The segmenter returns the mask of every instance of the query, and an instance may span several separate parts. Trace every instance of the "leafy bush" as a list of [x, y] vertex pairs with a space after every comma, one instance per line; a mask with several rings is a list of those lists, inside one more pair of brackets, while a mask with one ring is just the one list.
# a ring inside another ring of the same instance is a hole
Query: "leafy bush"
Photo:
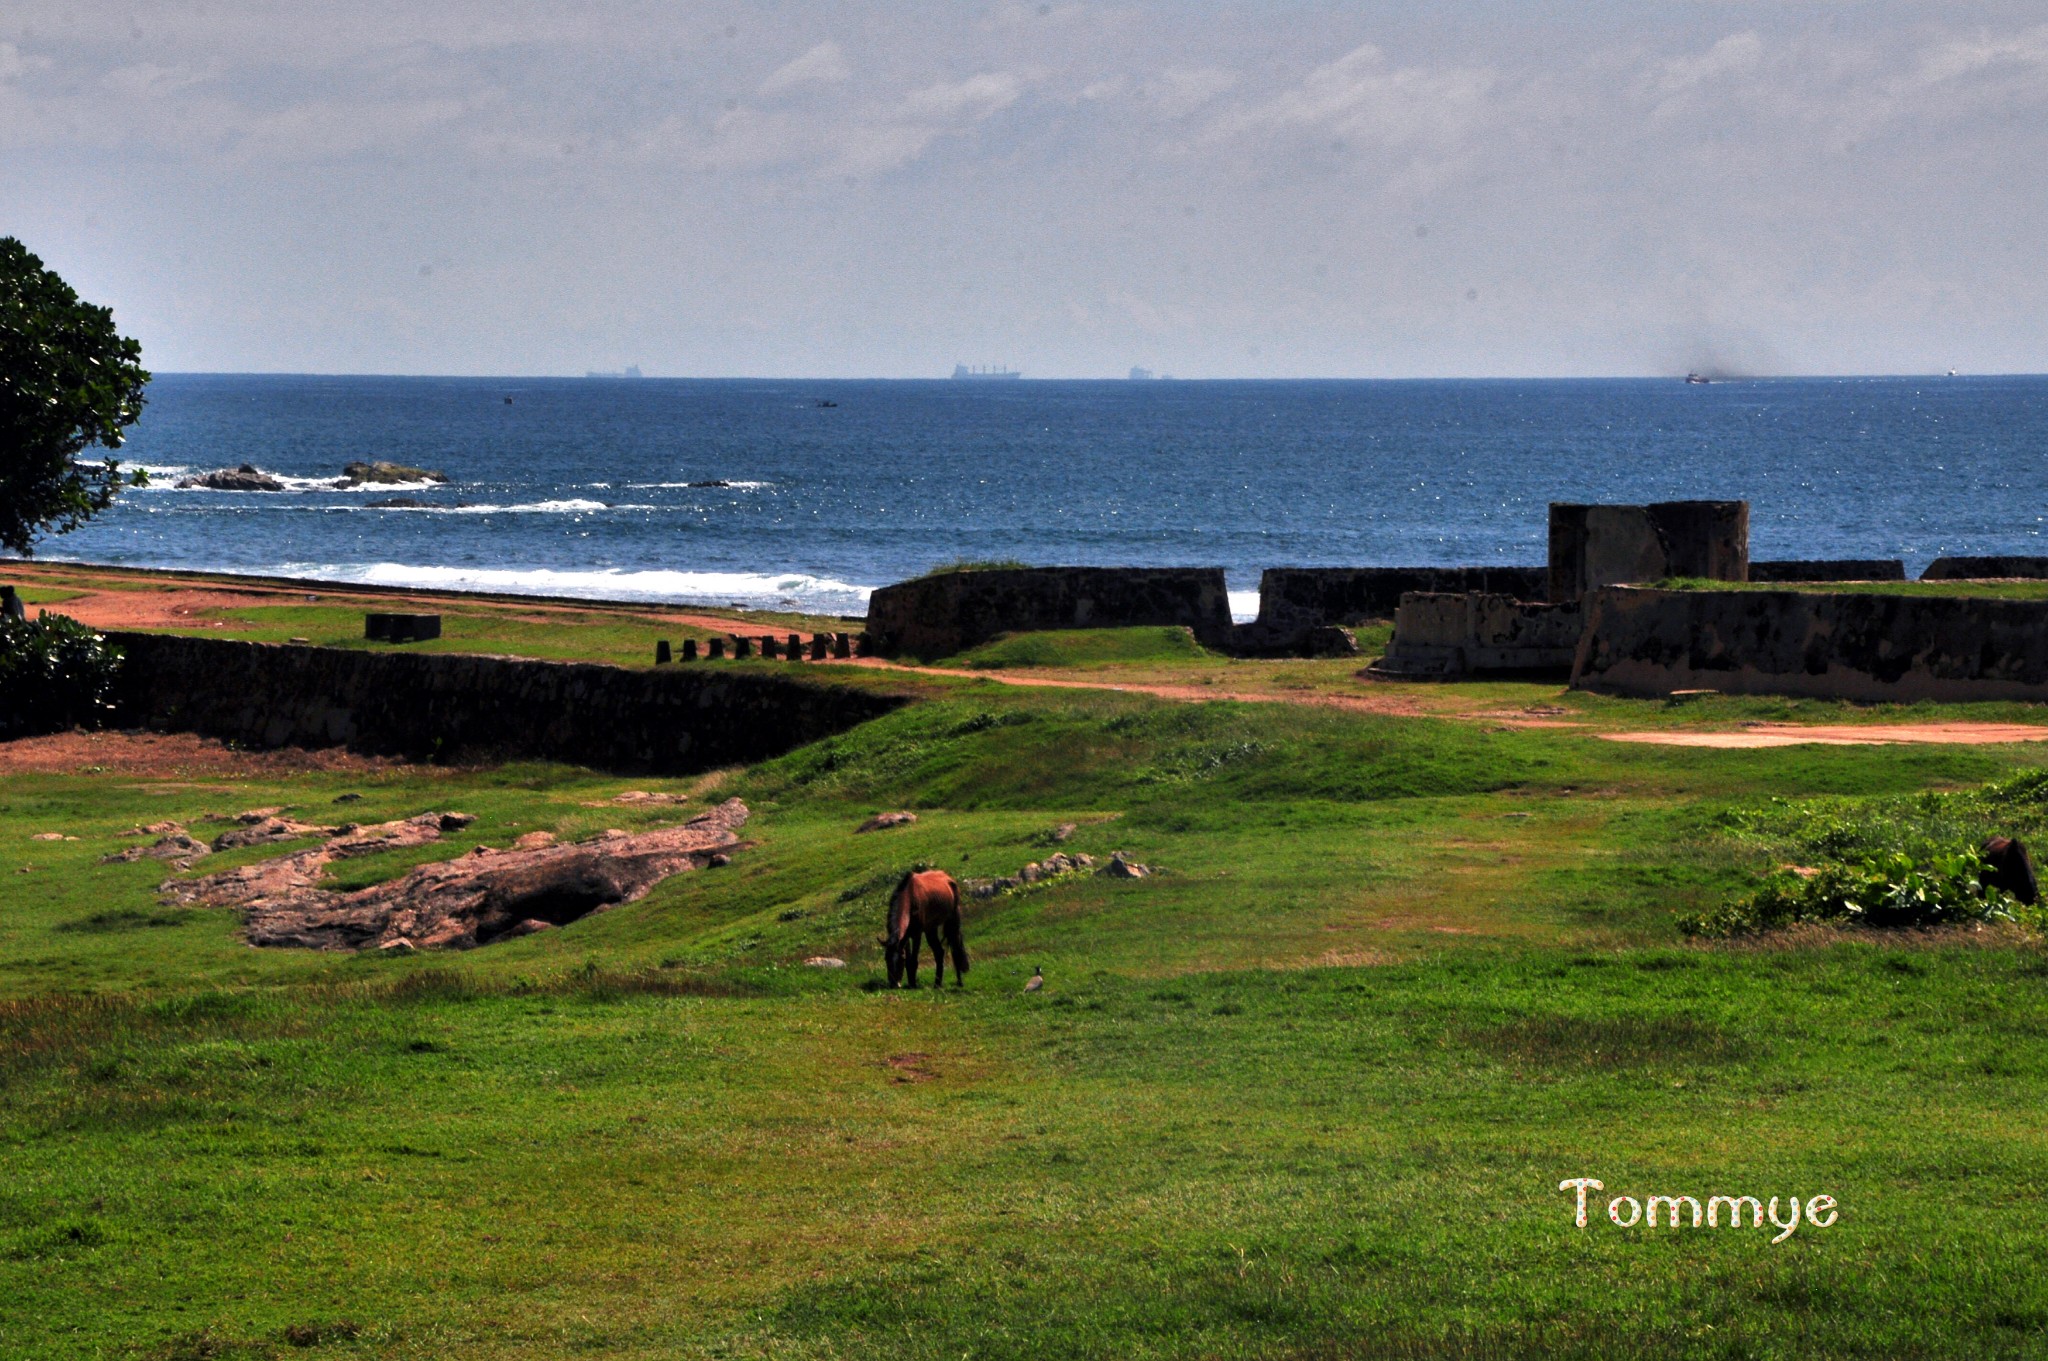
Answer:
[[1884, 928], [1919, 928], [1960, 923], [2017, 920], [2028, 911], [2009, 894], [1983, 884], [1984, 862], [1975, 847], [1963, 846], [1915, 856], [1898, 850], [1854, 863], [1833, 863], [1805, 873], [1788, 869], [1771, 875], [1755, 893], [1732, 901], [1715, 910], [1680, 920], [1680, 929], [1690, 936], [1725, 936], [1751, 934], [1801, 923], [1826, 923]]
[[97, 727], [112, 713], [111, 695], [123, 655], [100, 635], [66, 616], [46, 614], [34, 621], [0, 617], [0, 740], [58, 731], [74, 726]]
[[1797, 800], [1778, 798], [1725, 811], [1712, 818], [1715, 831], [1777, 858], [1789, 856], [1819, 867], [1803, 870], [1783, 869], [1767, 877], [1755, 892], [1678, 923], [1686, 934], [1712, 936], [1747, 934], [1808, 922], [1885, 927], [1923, 927], [1971, 921], [2038, 920], [2048, 915], [1982, 883], [1985, 867], [1977, 847], [1994, 832], [2036, 840], [2048, 832], [2048, 770], [2032, 769], [1975, 788], [1872, 799], [1832, 797]]

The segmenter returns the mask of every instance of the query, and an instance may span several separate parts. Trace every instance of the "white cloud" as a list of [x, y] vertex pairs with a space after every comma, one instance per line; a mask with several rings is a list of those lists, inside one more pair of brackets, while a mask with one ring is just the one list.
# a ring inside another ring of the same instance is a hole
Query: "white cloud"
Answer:
[[900, 114], [907, 119], [946, 122], [964, 118], [978, 121], [1012, 104], [1021, 96], [1025, 81], [1019, 74], [1007, 72], [984, 72], [957, 82], [934, 84], [906, 95], [900, 106]]
[[1995, 38], [1985, 35], [1945, 41], [1925, 55], [1917, 73], [1921, 84], [1933, 84], [2000, 70], [2036, 75], [2048, 69], [2048, 25], [2042, 25], [2007, 37]]
[[1240, 134], [1269, 128], [1311, 130], [1387, 147], [1431, 146], [1446, 147], [1462, 141], [1484, 112], [1485, 101], [1499, 81], [1491, 69], [1459, 66], [1436, 68], [1391, 66], [1380, 48], [1368, 43], [1313, 71], [1294, 86], [1262, 102], [1230, 112], [1215, 122], [1216, 134]]
[[0, 42], [0, 83], [11, 82], [31, 72], [48, 68], [51, 64], [50, 58], [25, 54], [12, 42]]
[[1236, 87], [1241, 81], [1236, 72], [1214, 67], [1197, 68], [1171, 68], [1162, 72], [1149, 84], [1154, 109], [1163, 116], [1173, 118], [1186, 116]]
[[1656, 98], [1668, 98], [1728, 76], [1752, 72], [1760, 65], [1764, 52], [1763, 42], [1759, 34], [1752, 30], [1726, 36], [1716, 42], [1704, 53], [1663, 61], [1641, 81], [1646, 94]]
[[765, 97], [809, 85], [843, 83], [851, 78], [851, 68], [839, 44], [829, 40], [818, 44], [773, 72], [759, 87], [759, 93]]
[[207, 78], [205, 74], [181, 67], [168, 67], [149, 62], [114, 69], [101, 79], [101, 86], [115, 95], [139, 98], [160, 98], [174, 94]]

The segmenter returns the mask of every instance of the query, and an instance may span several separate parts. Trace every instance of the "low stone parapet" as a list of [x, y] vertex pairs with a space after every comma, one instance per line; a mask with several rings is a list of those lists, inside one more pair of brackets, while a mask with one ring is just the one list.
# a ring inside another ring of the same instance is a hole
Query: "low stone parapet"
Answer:
[[1232, 629], [1224, 571], [1220, 568], [1031, 567], [979, 569], [944, 572], [878, 589], [870, 596], [866, 629], [880, 655], [908, 654], [924, 658], [945, 657], [1011, 632], [1166, 625], [1187, 626], [1204, 646], [1228, 647]]
[[1794, 583], [1856, 581], [1902, 581], [1907, 579], [1904, 562], [1898, 559], [1882, 560], [1786, 560], [1750, 561], [1748, 580], [1753, 583]]
[[1388, 676], [1450, 678], [1483, 675], [1567, 675], [1579, 642], [1583, 614], [1578, 603], [1557, 604], [1524, 601], [1499, 593], [1410, 593], [1402, 598], [1395, 616], [1394, 633], [1387, 652], [1372, 669]]
[[1573, 687], [1650, 697], [1685, 690], [1801, 695], [1885, 702], [2048, 699], [2048, 602], [1960, 596], [1907, 596], [1872, 592], [1684, 591], [1616, 587], [1591, 592], [1586, 599], [1586, 624], [1571, 678]]
[[1923, 572], [1920, 579], [1925, 581], [1956, 580], [2036, 579], [2048, 578], [2048, 557], [2034, 556], [1945, 556], [1934, 559]]
[[117, 632], [106, 635], [126, 654], [116, 694], [116, 722], [161, 731], [190, 731], [256, 746], [334, 746], [417, 759], [546, 759], [608, 770], [685, 773], [766, 759], [897, 709], [905, 699], [842, 686], [809, 683], [752, 668], [667, 667], [643, 669], [462, 654], [396, 652], [279, 645], [154, 633]]

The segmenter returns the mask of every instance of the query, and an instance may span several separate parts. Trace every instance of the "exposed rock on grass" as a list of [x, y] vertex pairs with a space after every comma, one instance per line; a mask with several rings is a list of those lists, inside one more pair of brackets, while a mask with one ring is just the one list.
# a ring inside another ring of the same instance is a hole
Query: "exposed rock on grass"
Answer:
[[734, 798], [682, 826], [635, 834], [611, 830], [584, 842], [499, 851], [482, 846], [455, 860], [422, 866], [389, 882], [353, 892], [339, 892], [317, 886], [331, 859], [430, 841], [473, 820], [462, 814], [430, 814], [400, 822], [348, 830], [320, 847], [165, 888], [172, 901], [188, 905], [234, 906], [244, 911], [249, 941], [254, 945], [335, 950], [372, 949], [463, 948], [549, 929], [642, 897], [665, 878], [709, 864], [738, 843], [737, 830], [749, 816], [745, 804]]
[[876, 831], [914, 823], [918, 820], [914, 813], [907, 811], [895, 811], [878, 814], [868, 819], [855, 829], [856, 834]]
[[179, 869], [188, 868], [193, 861], [210, 853], [210, 848], [203, 842], [190, 836], [176, 822], [160, 822], [130, 833], [134, 835], [159, 834], [157, 840], [148, 846], [135, 846], [101, 857], [101, 864], [131, 863], [147, 858], [173, 862]]

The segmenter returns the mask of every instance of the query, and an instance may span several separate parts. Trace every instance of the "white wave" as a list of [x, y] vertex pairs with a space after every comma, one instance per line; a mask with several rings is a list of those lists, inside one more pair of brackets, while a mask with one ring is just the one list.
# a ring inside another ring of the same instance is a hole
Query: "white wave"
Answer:
[[687, 489], [710, 490], [755, 490], [772, 486], [768, 481], [740, 481], [703, 479], [692, 481], [639, 482], [625, 484], [628, 489]]
[[[450, 483], [428, 480], [397, 482], [365, 482], [343, 485], [340, 476], [310, 477], [261, 470], [280, 484], [284, 492], [307, 492], [322, 491], [369, 494], [427, 491], [450, 487]], [[216, 495], [277, 495], [277, 492], [241, 492], [202, 487], [176, 487], [176, 480], [194, 474], [190, 465], [142, 465], [152, 480], [151, 490], [210, 493]]]
[[500, 504], [486, 503], [440, 506], [410, 506], [382, 507], [373, 505], [350, 509], [387, 510], [397, 513], [414, 513], [464, 515], [508, 513], [582, 513], [606, 510], [653, 511], [660, 507], [642, 504], [613, 504], [592, 500], [573, 498], [529, 503]]
[[806, 573], [697, 572], [670, 570], [472, 568], [383, 562], [374, 564], [280, 564], [277, 574], [361, 584], [605, 599], [727, 605], [734, 603], [772, 607], [790, 602], [826, 612], [855, 613], [862, 611], [873, 588]]
[[1259, 591], [1228, 591], [1229, 607], [1233, 621], [1240, 623], [1249, 622], [1257, 618], [1259, 611]]

